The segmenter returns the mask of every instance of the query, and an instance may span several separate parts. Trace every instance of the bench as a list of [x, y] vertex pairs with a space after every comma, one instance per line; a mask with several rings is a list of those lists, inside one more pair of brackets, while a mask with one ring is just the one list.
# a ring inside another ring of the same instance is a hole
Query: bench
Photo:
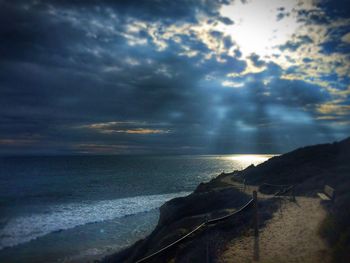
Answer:
[[329, 200], [334, 200], [335, 194], [335, 189], [327, 185], [325, 185], [323, 192], [324, 193], [317, 193], [317, 194], [322, 200], [331, 201]]

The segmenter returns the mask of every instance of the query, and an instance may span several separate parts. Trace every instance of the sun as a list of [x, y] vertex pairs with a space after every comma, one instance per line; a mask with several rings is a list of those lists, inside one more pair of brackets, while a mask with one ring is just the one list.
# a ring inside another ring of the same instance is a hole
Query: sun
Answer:
[[299, 26], [295, 12], [298, 3], [297, 0], [251, 0], [244, 3], [241, 1], [235, 1], [230, 5], [225, 5], [221, 8], [220, 13], [222, 16], [230, 18], [235, 23], [232, 25], [221, 26], [221, 30], [232, 38], [242, 53], [243, 57], [247, 57], [254, 53], [258, 55], [262, 58], [268, 58], [274, 54], [279, 52], [277, 46], [284, 44], [289, 40], [296, 31]]

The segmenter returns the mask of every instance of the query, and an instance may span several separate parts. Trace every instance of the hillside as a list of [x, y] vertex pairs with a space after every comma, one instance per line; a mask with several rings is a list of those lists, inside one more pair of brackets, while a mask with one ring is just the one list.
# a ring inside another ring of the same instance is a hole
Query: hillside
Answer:
[[336, 188], [337, 193], [341, 195], [349, 189], [350, 181], [350, 137], [348, 139], [330, 144], [326, 144], [304, 147], [280, 156], [274, 157], [256, 167], [252, 166], [236, 174], [238, 176], [246, 179], [249, 184], [258, 184], [266, 182], [277, 184], [298, 184], [297, 189], [300, 193], [307, 194], [313, 194], [321, 189], [326, 183]]
[[[157, 227], [147, 238], [139, 241], [127, 249], [104, 259], [103, 262], [134, 262], [143, 257], [155, 252], [183, 236], [207, 219], [214, 218], [228, 214], [246, 203], [251, 197], [251, 190], [262, 183], [283, 184], [296, 184], [296, 192], [297, 196], [315, 197], [317, 192], [321, 191], [326, 183], [336, 189], [336, 198], [334, 204], [323, 206], [330, 211], [318, 233], [326, 238], [332, 250], [333, 258], [338, 262], [349, 262], [350, 223], [350, 138], [339, 142], [304, 147], [280, 156], [275, 157], [257, 166], [251, 166], [242, 171], [237, 171], [227, 174], [222, 174], [208, 183], [203, 183], [189, 196], [171, 200], [163, 205], [160, 210], [160, 217]], [[146, 262], [219, 262], [224, 247], [235, 238], [244, 235], [250, 235], [252, 222], [252, 212], [248, 210], [229, 220], [206, 228], [197, 232], [184, 241], [149, 260]], [[280, 203], [276, 198], [262, 198], [259, 202], [259, 227], [263, 228], [267, 222], [277, 210]], [[235, 182], [244, 180], [248, 183], [248, 191], [242, 192]]]

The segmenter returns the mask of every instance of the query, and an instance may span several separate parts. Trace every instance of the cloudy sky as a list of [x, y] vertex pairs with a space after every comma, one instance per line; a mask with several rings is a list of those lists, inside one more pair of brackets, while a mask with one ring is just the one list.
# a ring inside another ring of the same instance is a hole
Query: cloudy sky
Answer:
[[171, 0], [56, 0], [0, 0], [0, 154], [160, 154], [269, 153], [282, 153], [303, 145], [340, 140], [350, 135], [350, 0]]

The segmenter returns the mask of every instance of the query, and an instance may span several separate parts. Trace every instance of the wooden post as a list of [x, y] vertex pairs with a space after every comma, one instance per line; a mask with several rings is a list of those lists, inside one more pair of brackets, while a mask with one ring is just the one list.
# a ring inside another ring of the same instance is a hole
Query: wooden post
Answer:
[[254, 233], [257, 238], [259, 235], [259, 228], [258, 223], [259, 225], [258, 216], [258, 202], [257, 191], [253, 191], [253, 201], [254, 205], [253, 203], [254, 209], [254, 219], [253, 217], [254, 223]]
[[[206, 263], [209, 263], [209, 242], [208, 242], [209, 240], [208, 235], [208, 231], [206, 231]], [[208, 222], [208, 218], [209, 218], [208, 214], [206, 214], [206, 225]]]
[[295, 202], [296, 201], [295, 194], [295, 186], [293, 186], [292, 191], [292, 201]]

